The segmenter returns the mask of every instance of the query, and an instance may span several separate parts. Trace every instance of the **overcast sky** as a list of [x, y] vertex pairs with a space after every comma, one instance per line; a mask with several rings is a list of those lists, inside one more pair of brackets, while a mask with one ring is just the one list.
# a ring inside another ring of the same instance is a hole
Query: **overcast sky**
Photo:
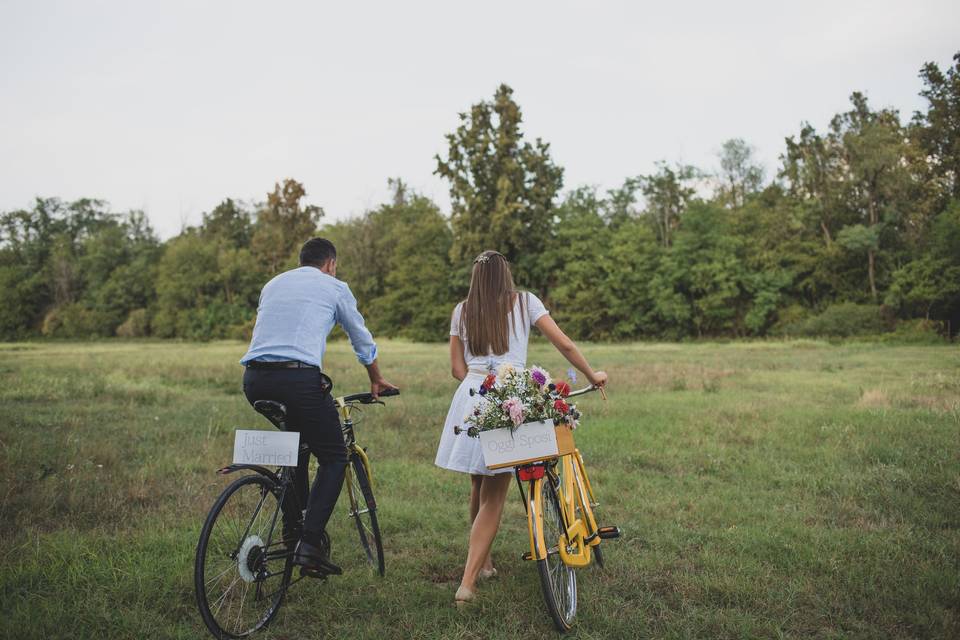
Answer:
[[755, 146], [769, 172], [775, 171], [785, 136], [795, 133], [804, 119], [821, 129], [833, 114], [846, 109], [851, 91], [864, 90], [874, 107], [895, 106], [905, 118], [921, 105], [917, 72], [926, 60], [947, 67], [960, 45], [960, 1], [812, 1], [788, 4], [768, 0], [713, 2], [381, 2], [181, 2], [0, 0], [0, 211], [29, 206], [34, 196], [99, 197], [117, 209], [144, 208], [161, 236], [167, 238], [227, 197], [258, 201], [280, 179], [292, 176], [305, 184], [310, 202], [324, 206], [329, 220], [360, 213], [385, 199], [387, 177], [398, 176], [448, 209], [445, 184], [434, 175], [434, 154], [444, 152], [444, 134], [457, 127], [457, 114], [493, 94], [499, 82], [510, 84], [523, 111], [526, 135], [550, 141], [555, 161], [564, 167], [566, 188], [588, 183], [609, 189], [629, 176], [650, 172], [659, 158], [711, 168], [722, 141], [740, 136]]

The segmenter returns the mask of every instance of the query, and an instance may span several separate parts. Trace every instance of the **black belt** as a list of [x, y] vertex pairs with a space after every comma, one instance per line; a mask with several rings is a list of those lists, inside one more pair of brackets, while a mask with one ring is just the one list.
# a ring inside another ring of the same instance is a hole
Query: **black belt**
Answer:
[[267, 361], [253, 360], [246, 364], [246, 368], [257, 369], [319, 369], [318, 366], [309, 364], [299, 361], [294, 360], [284, 361]]

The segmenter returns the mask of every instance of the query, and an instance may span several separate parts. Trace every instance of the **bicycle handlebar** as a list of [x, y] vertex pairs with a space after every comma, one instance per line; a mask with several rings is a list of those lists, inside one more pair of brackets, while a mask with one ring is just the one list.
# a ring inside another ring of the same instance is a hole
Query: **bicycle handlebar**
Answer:
[[603, 387], [596, 385], [591, 385], [575, 391], [573, 391], [566, 396], [568, 398], [586, 394], [594, 391], [601, 390]]
[[[376, 402], [371, 393], [368, 392], [364, 393], [360, 393], [343, 396], [341, 400], [345, 403], [356, 402], [363, 404], [370, 404]], [[378, 398], [396, 396], [400, 395], [400, 389], [387, 389], [379, 394]]]

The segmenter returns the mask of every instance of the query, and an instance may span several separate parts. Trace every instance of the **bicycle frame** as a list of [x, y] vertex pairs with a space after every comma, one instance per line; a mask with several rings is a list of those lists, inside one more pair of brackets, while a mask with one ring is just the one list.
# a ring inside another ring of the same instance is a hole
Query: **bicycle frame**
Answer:
[[[543, 512], [540, 484], [545, 481], [552, 483], [560, 499], [566, 539], [555, 541], [561, 560], [570, 567], [584, 567], [591, 562], [591, 548], [599, 544], [601, 540], [597, 533], [598, 527], [592, 510], [593, 496], [579, 450], [571, 454], [565, 455], [546, 465], [544, 477], [535, 480], [527, 500], [528, 531], [530, 535], [531, 559], [544, 560], [553, 549], [554, 541], [547, 541], [539, 528]], [[579, 506], [581, 516], [576, 515]], [[560, 473], [556, 472], [559, 465]]]
[[[345, 401], [342, 397], [336, 399], [337, 408], [340, 414], [345, 444], [348, 450], [348, 454], [356, 454], [362, 462], [372, 487], [374, 482], [370, 463], [365, 451], [356, 443], [352, 413], [355, 405]], [[352, 471], [349, 464], [346, 469], [346, 484], [352, 500], [353, 487], [349, 481]]]

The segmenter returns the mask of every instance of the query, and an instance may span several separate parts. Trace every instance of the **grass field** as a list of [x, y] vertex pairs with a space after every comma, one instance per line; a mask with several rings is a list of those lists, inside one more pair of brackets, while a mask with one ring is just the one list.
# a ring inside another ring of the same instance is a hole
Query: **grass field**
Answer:
[[[586, 417], [577, 435], [607, 520], [624, 528], [625, 538], [605, 544], [607, 568], [581, 570], [578, 623], [572, 638], [872, 638], [959, 637], [960, 617], [960, 348], [804, 343], [585, 345], [589, 359], [612, 375], [608, 403], [593, 395], [580, 403]], [[192, 564], [197, 536], [206, 512], [227, 481], [213, 472], [231, 457], [233, 429], [270, 426], [247, 406], [240, 392], [240, 343], [0, 344], [0, 535], [0, 638], [202, 638], [205, 633], [193, 601]], [[493, 553], [502, 576], [483, 586], [479, 605], [460, 613], [451, 604], [466, 551], [468, 480], [431, 464], [454, 381], [449, 375], [445, 346], [382, 342], [380, 359], [387, 377], [403, 387], [403, 396], [369, 412], [357, 431], [375, 466], [388, 574], [378, 579], [361, 565], [358, 546], [339, 505], [333, 528], [335, 559], [343, 562], [346, 574], [325, 583], [301, 581], [264, 638], [552, 638], [535, 567], [520, 560], [526, 536], [522, 507], [513, 491]], [[340, 392], [363, 390], [364, 375], [345, 343], [334, 343], [325, 362]], [[568, 367], [543, 344], [532, 347], [530, 360], [560, 373]]]

